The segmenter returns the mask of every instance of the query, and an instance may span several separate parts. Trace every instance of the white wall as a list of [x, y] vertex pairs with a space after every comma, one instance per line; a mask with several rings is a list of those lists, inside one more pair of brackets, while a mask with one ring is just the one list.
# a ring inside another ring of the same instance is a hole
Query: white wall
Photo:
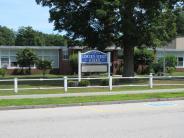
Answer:
[[[17, 67], [13, 66], [13, 62], [16, 62], [16, 54], [18, 50], [16, 49], [0, 49], [0, 68], [4, 67], [2, 66], [7, 66], [8, 69], [17, 68], [19, 67]], [[50, 60], [52, 63], [52, 67], [55, 68], [59, 68], [59, 51], [56, 49], [36, 49], [34, 50], [37, 55], [40, 59], [45, 60], [43, 59]]]

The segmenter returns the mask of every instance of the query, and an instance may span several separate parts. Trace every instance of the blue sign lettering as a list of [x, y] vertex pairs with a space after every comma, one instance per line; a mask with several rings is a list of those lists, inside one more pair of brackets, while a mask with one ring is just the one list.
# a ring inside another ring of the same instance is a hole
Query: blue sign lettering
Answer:
[[107, 55], [108, 54], [95, 50], [94, 50], [81, 54], [81, 62], [84, 64], [108, 64]]

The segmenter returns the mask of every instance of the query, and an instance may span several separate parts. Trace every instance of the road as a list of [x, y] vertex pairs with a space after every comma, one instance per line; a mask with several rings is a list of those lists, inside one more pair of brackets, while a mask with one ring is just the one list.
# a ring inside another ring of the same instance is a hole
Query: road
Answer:
[[64, 107], [58, 108], [40, 109], [12, 110], [0, 111], [0, 138], [184, 138], [184, 101], [169, 101], [167, 102], [143, 103], [132, 103], [124, 104], [104, 105], [86, 106], [74, 107]]

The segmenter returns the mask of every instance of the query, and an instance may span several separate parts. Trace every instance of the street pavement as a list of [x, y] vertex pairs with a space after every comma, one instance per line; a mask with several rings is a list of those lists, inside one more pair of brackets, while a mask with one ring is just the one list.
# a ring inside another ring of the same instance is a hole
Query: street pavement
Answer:
[[84, 106], [70, 107], [53, 108], [43, 109], [34, 109], [12, 110], [6, 110], [0, 111], [0, 138], [184, 138], [184, 101], [181, 100], [179, 101], [150, 102], [148, 103], [129, 103], [125, 104], [103, 105]]

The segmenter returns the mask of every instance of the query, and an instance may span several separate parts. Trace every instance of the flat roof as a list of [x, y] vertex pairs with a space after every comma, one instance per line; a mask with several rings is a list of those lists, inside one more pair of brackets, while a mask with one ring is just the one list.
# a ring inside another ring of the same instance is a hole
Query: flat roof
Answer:
[[184, 49], [172, 49], [164, 48], [166, 49], [162, 48], [156, 48], [157, 51], [161, 51], [174, 52], [184, 52]]
[[62, 49], [66, 49], [67, 46], [0, 46], [0, 49], [23, 49], [27, 48], [34, 49], [50, 49], [57, 50]]

